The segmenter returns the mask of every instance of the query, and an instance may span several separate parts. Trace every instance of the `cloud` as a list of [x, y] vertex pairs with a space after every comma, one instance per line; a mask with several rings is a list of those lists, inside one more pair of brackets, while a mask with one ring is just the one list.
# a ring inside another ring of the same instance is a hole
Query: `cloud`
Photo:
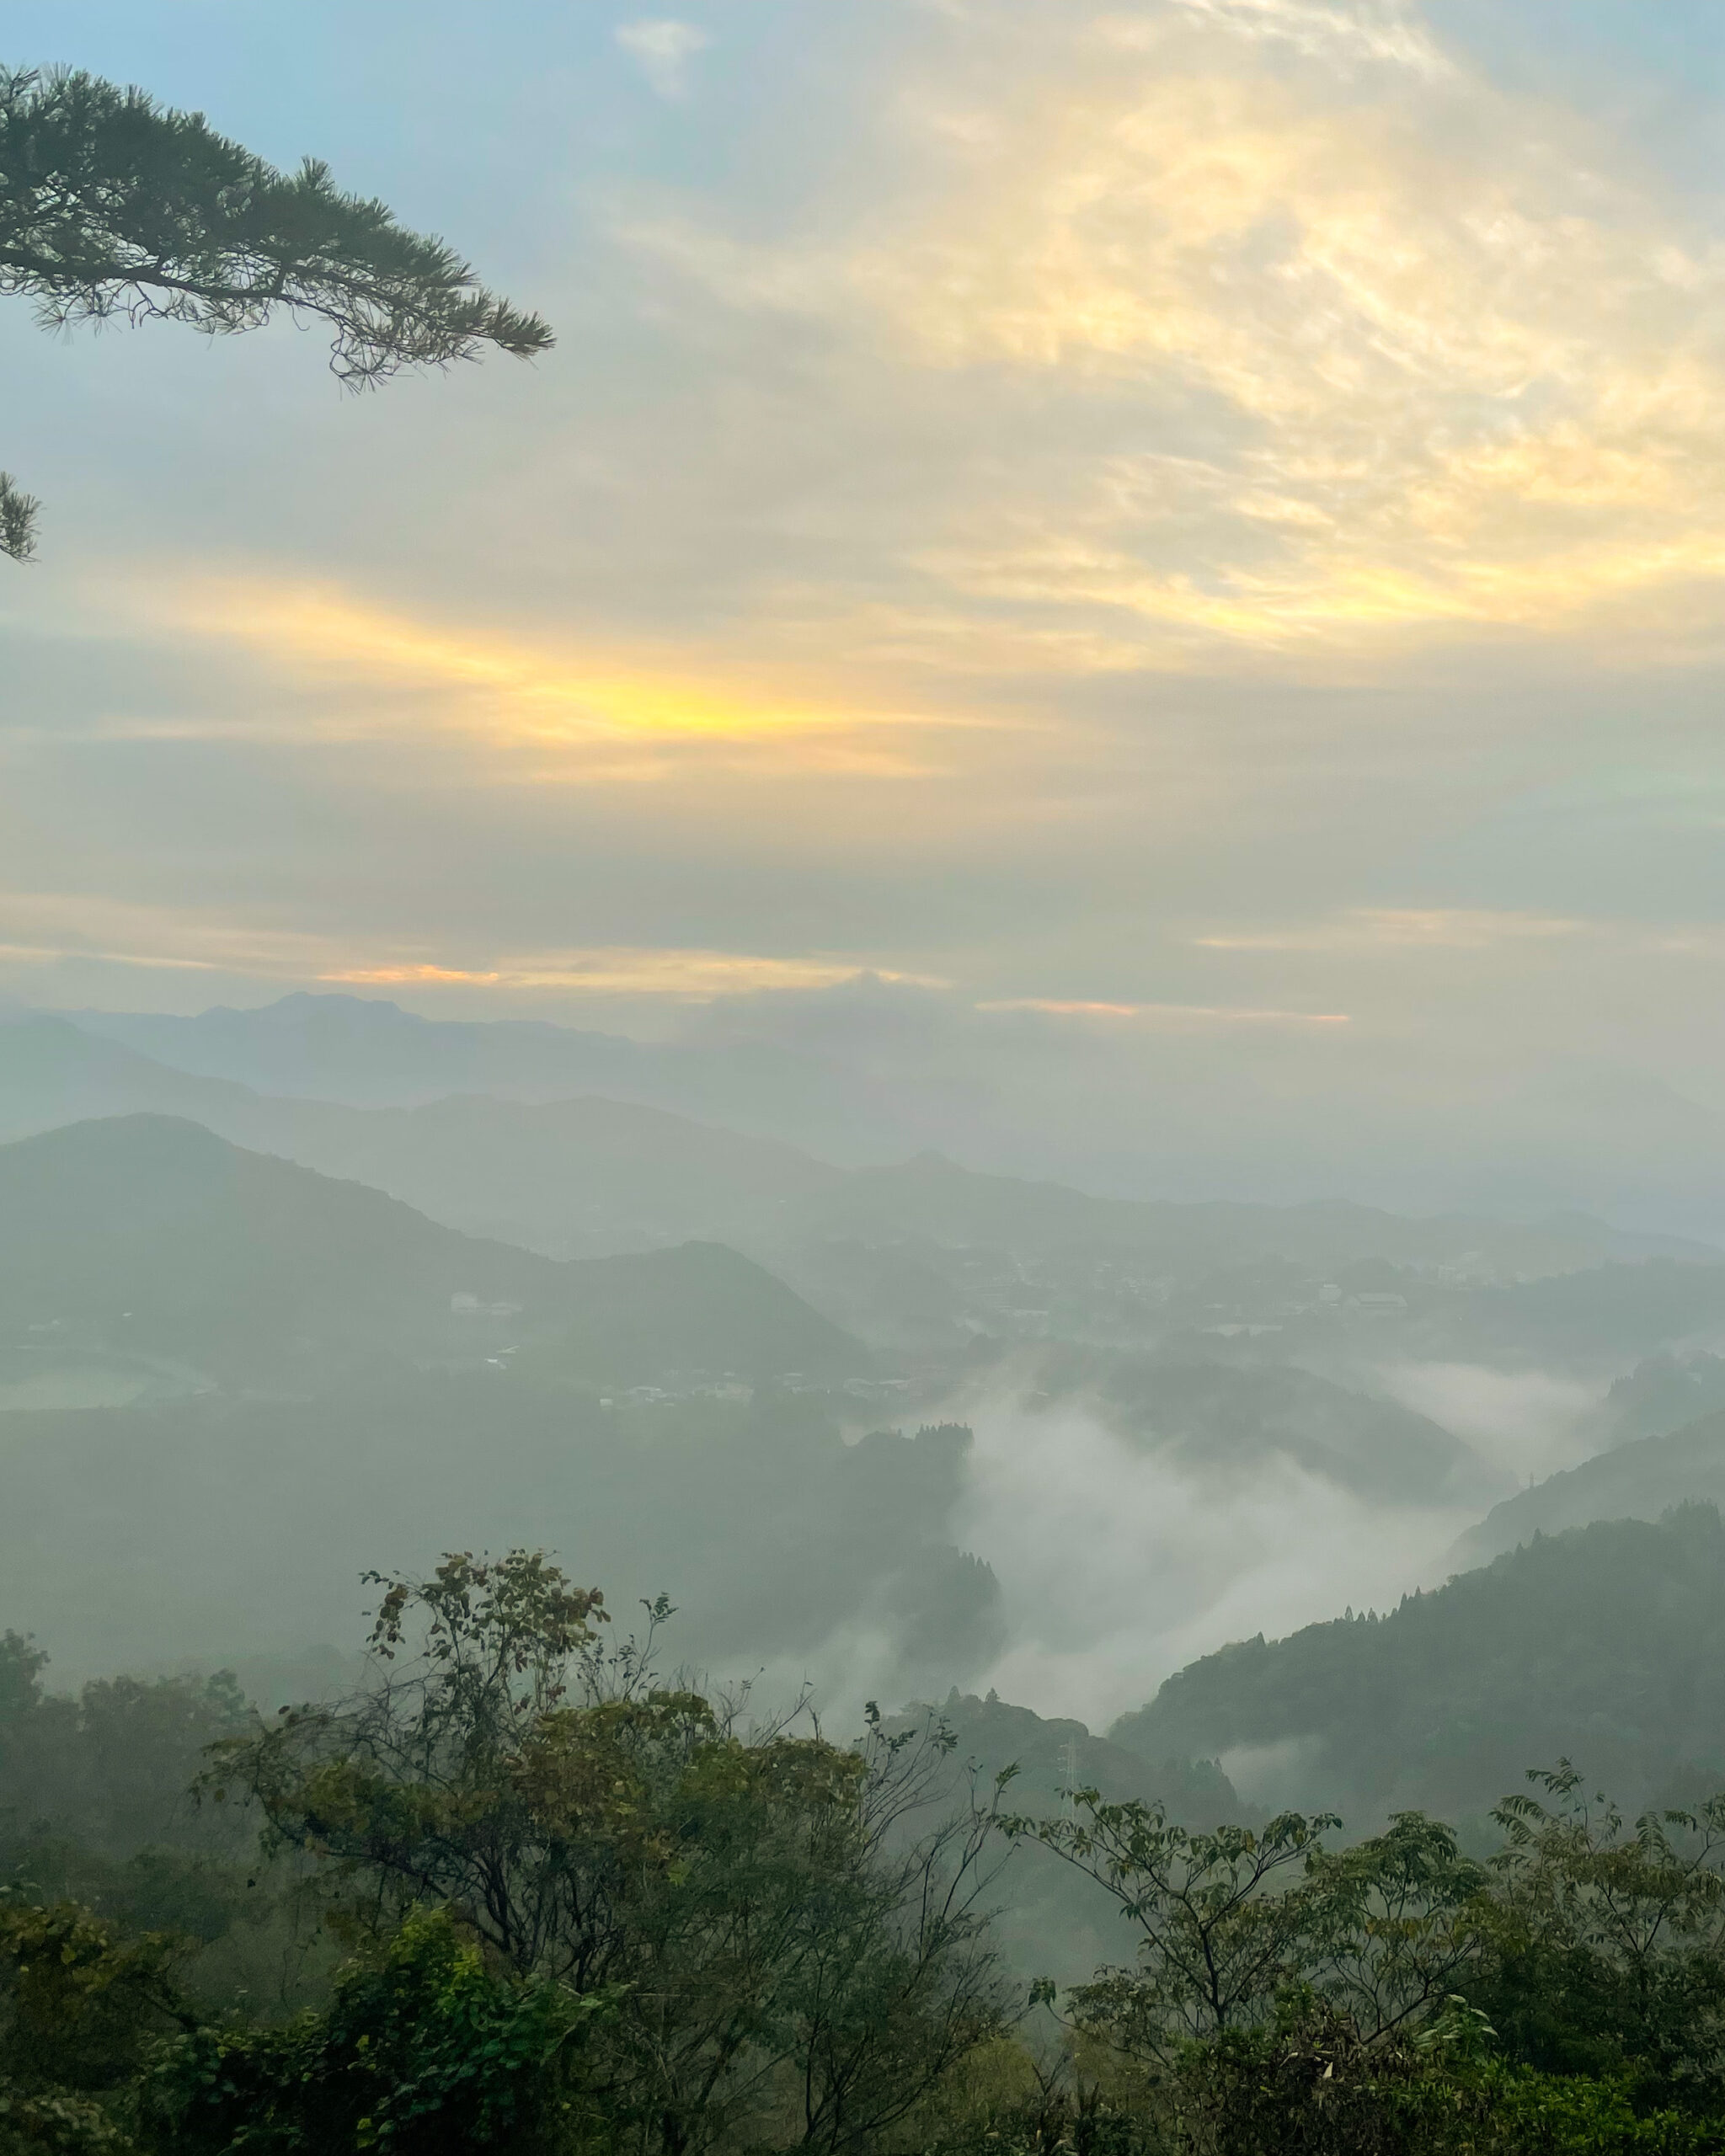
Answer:
[[652, 88], [663, 98], [676, 99], [686, 93], [688, 62], [713, 42], [709, 34], [695, 25], [678, 20], [665, 19], [633, 21], [619, 25], [615, 33], [616, 42], [639, 63]]
[[[1413, 11], [1393, 0], [1367, 0], [1353, 7], [1313, 4], [1313, 0], [1176, 0], [1176, 4], [1249, 40], [1284, 42], [1306, 56], [1346, 62], [1388, 63], [1434, 81], [1455, 72]], [[1124, 44], [1145, 42], [1147, 26], [1140, 18], [1108, 21], [1103, 27]]]
[[1600, 1394], [1595, 1387], [1567, 1376], [1535, 1369], [1508, 1371], [1450, 1362], [1397, 1364], [1370, 1374], [1390, 1397], [1450, 1429], [1491, 1462], [1514, 1473], [1518, 1482], [1567, 1470], [1599, 1450]]
[[1129, 1002], [1022, 997], [981, 1001], [975, 1006], [982, 1012], [1032, 1012], [1063, 1018], [1142, 1021], [1178, 1026], [1345, 1026], [1351, 1022], [1345, 1013], [1154, 1002]]
[[1504, 943], [1541, 942], [1586, 935], [1593, 925], [1575, 917], [1455, 908], [1401, 909], [1354, 908], [1326, 921], [1196, 935], [1191, 941], [1197, 948], [1238, 952], [1354, 952], [1379, 949], [1433, 949], [1478, 951]]
[[314, 932], [282, 928], [259, 919], [237, 918], [232, 905], [179, 905], [67, 890], [31, 891], [0, 889], [0, 961], [28, 974], [68, 960], [132, 969], [214, 974], [239, 973], [270, 979], [307, 979], [339, 947]]
[[1236, 1479], [1194, 1473], [1126, 1441], [1080, 1411], [1028, 1412], [996, 1401], [966, 1406], [976, 1436], [953, 1532], [963, 1545], [987, 1557], [1000, 1582], [1012, 1642], [987, 1678], [1006, 1697], [1049, 1714], [1078, 1716], [1096, 1727], [1151, 1697], [1162, 1680], [1198, 1655], [1261, 1630], [1272, 1637], [1334, 1614], [1343, 1606], [1392, 1608], [1402, 1593], [1439, 1577], [1444, 1552], [1473, 1514], [1460, 1509], [1371, 1503], [1271, 1454]]
[[[266, 576], [214, 576], [195, 569], [92, 595], [115, 633], [236, 646], [267, 664], [281, 681], [328, 685], [344, 692], [315, 719], [296, 712], [295, 733], [352, 739], [450, 731], [531, 764], [536, 780], [553, 781], [565, 760], [572, 776], [634, 781], [664, 776], [680, 758], [721, 751], [777, 764], [886, 776], [926, 775], [929, 760], [905, 745], [911, 734], [969, 732], [990, 723], [978, 714], [846, 708], [831, 702], [830, 687], [807, 696], [738, 678], [734, 659], [677, 670], [616, 650], [571, 648], [503, 629], [457, 627], [380, 607], [339, 588]], [[200, 724], [179, 714], [167, 720], [120, 723], [128, 738], [184, 738]], [[236, 732], [235, 718], [222, 712], [209, 723], [218, 737]]]
[[929, 986], [944, 985], [936, 980], [818, 958], [786, 958], [708, 951], [636, 947], [552, 953], [512, 958], [490, 969], [462, 969], [425, 962], [374, 963], [322, 973], [318, 979], [330, 985], [414, 987], [471, 986], [567, 990], [591, 994], [704, 1001], [717, 996], [801, 991], [843, 985], [868, 977]]
[[283, 929], [260, 917], [235, 919], [232, 907], [148, 905], [90, 893], [0, 891], [0, 963], [27, 974], [70, 960], [137, 969], [254, 977], [264, 981], [381, 989], [557, 990], [591, 996], [658, 999], [667, 1003], [827, 990], [868, 980], [905, 988], [944, 989], [943, 981], [823, 953], [754, 953], [648, 946], [520, 948], [476, 956], [435, 955], [399, 934], [385, 936], [357, 924], [343, 931]]
[[[1446, 58], [1410, 11], [1280, 0], [1162, 0], [1128, 19], [1056, 16], [1029, 56], [1020, 22], [1010, 93], [988, 97], [988, 33], [979, 22], [900, 116], [927, 152], [883, 205], [859, 212], [848, 235], [761, 243], [664, 210], [628, 231], [631, 241], [731, 307], [807, 316], [847, 342], [872, 338], [899, 370], [964, 376], [982, 427], [1015, 412], [1066, 440], [1065, 455], [969, 462], [905, 562], [926, 579], [926, 605], [1025, 634], [1108, 651], [1107, 664], [1189, 668], [1487, 637], [1579, 641], [1637, 660], [1714, 648], [1725, 552], [1725, 244], [1558, 104], [1503, 91]], [[955, 150], [951, 115], [969, 103], [990, 112]]]
[[[201, 994], [243, 963], [259, 985], [355, 972], [430, 1006], [593, 1015], [592, 979], [656, 967], [677, 999], [710, 958], [941, 975], [981, 1038], [951, 1048], [953, 1081], [1009, 1096], [996, 1118], [1081, 1153], [1151, 1158], [1161, 1184], [1450, 1198], [1442, 1178], [1494, 1128], [1492, 1092], [1599, 1059], [1713, 1100], [1719, 1067], [1717, 662], [1725, 636], [1725, 204], [1704, 169], [1680, 197], [1616, 125], [1591, 125], [1574, 69], [1488, 71], [1503, 43], [1483, 13], [1321, 0], [1021, 0], [891, 11], [889, 34], [854, 44], [843, 9], [789, 8], [713, 110], [626, 92], [642, 57], [595, 24], [563, 9], [531, 81], [433, 2], [415, 95], [484, 108], [455, 237], [564, 329], [543, 367], [467, 369], [355, 404], [335, 397], [289, 328], [196, 350], [168, 334], [49, 344], [22, 318], [0, 334], [57, 522], [51, 560], [1, 589], [0, 851], [9, 884], [70, 894], [65, 916], [9, 915], [9, 942], [213, 969], [131, 987], [57, 975], [41, 995]], [[1614, 1109], [1539, 1181], [1540, 1203], [1598, 1193], [1635, 1131]], [[391, 199], [439, 201], [432, 126], [398, 141]], [[1544, 1144], [1545, 1106], [1514, 1113], [1522, 1154]], [[1648, 48], [1633, 93], [1673, 88]]]

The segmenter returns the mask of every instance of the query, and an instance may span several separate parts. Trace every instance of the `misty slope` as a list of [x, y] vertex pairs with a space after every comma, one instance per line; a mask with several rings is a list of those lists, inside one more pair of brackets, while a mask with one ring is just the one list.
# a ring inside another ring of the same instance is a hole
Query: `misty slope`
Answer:
[[1692, 1499], [1725, 1505], [1725, 1413], [1717, 1412], [1697, 1419], [1673, 1432], [1627, 1443], [1539, 1482], [1496, 1505], [1483, 1521], [1459, 1540], [1452, 1554], [1455, 1562], [1479, 1566], [1540, 1534], [1551, 1535], [1593, 1522], [1621, 1519], [1658, 1520], [1667, 1509]]
[[1145, 1450], [1158, 1451], [1194, 1472], [1236, 1476], [1275, 1454], [1368, 1498], [1418, 1503], [1483, 1503], [1505, 1481], [1464, 1443], [1432, 1420], [1395, 1402], [1356, 1392], [1295, 1366], [1232, 1360], [1178, 1348], [1153, 1356], [1109, 1356], [1068, 1348], [1053, 1348], [1032, 1365], [1050, 1402], [1089, 1400], [1110, 1427]]
[[192, 1076], [51, 1015], [0, 1019], [0, 1141], [96, 1118], [144, 1113], [179, 1115], [222, 1130], [225, 1134], [266, 1107], [246, 1088], [220, 1081]]
[[208, 1396], [145, 1409], [0, 1414], [0, 1625], [35, 1630], [61, 1668], [88, 1673], [200, 1657], [211, 1668], [238, 1656], [288, 1653], [360, 1637], [366, 1567], [427, 1568], [449, 1549], [547, 1546], [581, 1580], [602, 1586], [626, 1628], [638, 1598], [667, 1590], [679, 1608], [667, 1651], [732, 1679], [771, 1665], [772, 1700], [792, 1696], [812, 1667], [845, 1671], [888, 1700], [977, 1677], [999, 1651], [999, 1588], [987, 1565], [953, 1545], [949, 1519], [971, 1440], [962, 1428], [877, 1435], [849, 1445], [816, 1403], [788, 1396], [602, 1409], [594, 1398], [483, 1369], [449, 1374], [409, 1372], [308, 1401]]
[[379, 1192], [232, 1146], [193, 1123], [139, 1115], [76, 1124], [0, 1149], [0, 1325], [9, 1337], [30, 1338], [32, 1326], [116, 1352], [174, 1355], [232, 1380], [323, 1382], [350, 1363], [469, 1358], [497, 1344], [483, 1315], [454, 1313], [452, 1297], [494, 1306], [526, 1360], [622, 1382], [676, 1367], [769, 1370], [861, 1367], [864, 1353], [772, 1276], [735, 1252], [709, 1244], [564, 1265], [440, 1226]]
[[557, 1257], [596, 1254], [703, 1237], [768, 1242], [785, 1210], [843, 1181], [844, 1173], [788, 1145], [693, 1121], [658, 1108], [590, 1095], [537, 1105], [463, 1095], [410, 1108], [347, 1110], [320, 1103], [270, 1102], [264, 1122], [291, 1155], [387, 1190], [435, 1218], [475, 1233], [490, 1233]]
[[1550, 1277], [1477, 1289], [1435, 1310], [1422, 1321], [1418, 1345], [1424, 1353], [1528, 1365], [1558, 1365], [1581, 1370], [1618, 1369], [1669, 1347], [1714, 1339], [1725, 1331], [1725, 1267], [1713, 1253], [1711, 1262], [1696, 1263], [1656, 1253], [1640, 1263], [1610, 1262]]
[[955, 1757], [990, 1779], [1007, 1767], [1017, 1768], [1012, 1801], [1018, 1809], [1041, 1813], [1055, 1811], [1064, 1788], [1092, 1786], [1110, 1801], [1164, 1801], [1172, 1815], [1189, 1825], [1211, 1827], [1243, 1816], [1244, 1808], [1226, 1775], [1213, 1761], [1171, 1758], [1152, 1763], [1140, 1753], [1092, 1732], [1081, 1721], [1043, 1716], [989, 1694], [984, 1698], [953, 1689], [943, 1700], [912, 1706], [894, 1726], [910, 1726], [924, 1716], [934, 1716], [958, 1737]]
[[1631, 1804], [1644, 1803], [1701, 1774], [1715, 1786], [1725, 1767], [1725, 1527], [1712, 1506], [1690, 1506], [1655, 1523], [1604, 1522], [1535, 1542], [1379, 1617], [1338, 1618], [1268, 1643], [1261, 1636], [1202, 1658], [1165, 1682], [1153, 1701], [1114, 1724], [1111, 1738], [1148, 1757], [1216, 1755], [1247, 1791], [1265, 1801], [1336, 1806], [1359, 1827], [1398, 1808], [1424, 1807], [1450, 1817], [1477, 1815], [1521, 1784], [1525, 1769], [1572, 1758], [1585, 1774]]
[[1612, 1383], [1604, 1404], [1602, 1419], [1608, 1443], [1614, 1444], [1674, 1432], [1706, 1415], [1725, 1411], [1725, 1358], [1700, 1349], [1677, 1354], [1662, 1352], [1645, 1359]]

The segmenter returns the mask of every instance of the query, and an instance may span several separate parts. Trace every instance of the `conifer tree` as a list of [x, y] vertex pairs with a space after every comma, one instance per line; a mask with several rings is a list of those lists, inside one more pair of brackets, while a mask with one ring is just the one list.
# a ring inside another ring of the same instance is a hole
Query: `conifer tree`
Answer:
[[[350, 387], [370, 387], [404, 368], [478, 358], [489, 346], [524, 359], [548, 350], [553, 339], [547, 323], [485, 291], [469, 264], [441, 240], [406, 231], [383, 203], [339, 191], [323, 163], [309, 158], [290, 177], [213, 131], [201, 115], [166, 109], [139, 88], [122, 88], [83, 72], [0, 69], [0, 291], [34, 299], [40, 323], [51, 330], [80, 321], [171, 319], [212, 335], [261, 327], [279, 309], [328, 327], [333, 371]], [[37, 504], [9, 474], [0, 473], [0, 552], [22, 562], [35, 552]]]

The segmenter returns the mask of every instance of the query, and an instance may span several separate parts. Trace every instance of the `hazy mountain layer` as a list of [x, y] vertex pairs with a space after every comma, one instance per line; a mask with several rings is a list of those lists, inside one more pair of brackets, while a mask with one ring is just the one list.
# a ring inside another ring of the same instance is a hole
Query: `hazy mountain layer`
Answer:
[[[1416, 1220], [1346, 1203], [1280, 1207], [1106, 1198], [1051, 1183], [969, 1171], [934, 1155], [847, 1174], [779, 1139], [754, 1136], [769, 1102], [757, 1092], [740, 1130], [720, 1129], [628, 1101], [583, 1097], [537, 1102], [469, 1097], [360, 1110], [331, 1101], [264, 1097], [251, 1081], [263, 1076], [282, 1095], [323, 1065], [308, 1054], [272, 1062], [263, 1050], [277, 1036], [301, 1043], [328, 1018], [341, 1039], [443, 1040], [437, 1025], [352, 998], [291, 998], [264, 1012], [206, 1014], [206, 1020], [36, 1017], [0, 1024], [0, 1134], [19, 1135], [87, 1116], [149, 1110], [188, 1115], [238, 1142], [377, 1185], [443, 1222], [563, 1257], [702, 1236], [729, 1241], [820, 1270], [824, 1250], [891, 1246], [908, 1262], [921, 1246], [1003, 1251], [1042, 1259], [1079, 1251], [1130, 1259], [1130, 1271], [1190, 1282], [1268, 1259], [1293, 1268], [1285, 1293], [1363, 1261], [1452, 1273], [1459, 1280], [1553, 1274], [1661, 1253], [1717, 1260], [1708, 1246], [1627, 1235], [1578, 1215], [1526, 1227], [1462, 1215]], [[452, 1086], [506, 1090], [496, 1070], [510, 1040], [606, 1040], [544, 1027], [455, 1027], [463, 1053], [432, 1059]], [[121, 1043], [120, 1035], [176, 1052], [235, 1030], [264, 1046], [217, 1073], [179, 1073]], [[566, 1090], [617, 1078], [626, 1057], [568, 1066]], [[879, 1302], [879, 1292], [838, 1272], [834, 1293]], [[1274, 1302], [1274, 1283], [1235, 1280], [1230, 1285]]]
[[359, 1106], [422, 1104], [451, 1094], [479, 1092], [542, 1103], [594, 1091], [810, 1146], [845, 1161], [887, 1158], [927, 1141], [924, 1129], [879, 1098], [844, 1064], [766, 1043], [656, 1043], [531, 1021], [474, 1022], [424, 1019], [384, 1000], [297, 993], [259, 1010], [216, 1008], [190, 1017], [157, 1014], [79, 1012], [80, 1027], [195, 1075], [238, 1082], [261, 1092]]
[[[1173, 1820], [1205, 1829], [1250, 1817], [1250, 1812], [1215, 1762], [1170, 1759], [1153, 1764], [1068, 1717], [1045, 1717], [996, 1696], [959, 1693], [955, 1687], [938, 1705], [915, 1705], [893, 1724], [896, 1732], [911, 1730], [937, 1719], [957, 1739], [943, 1794], [949, 1803], [975, 1789], [985, 1798], [996, 1775], [1015, 1769], [1005, 1800], [1012, 1811], [1046, 1817], [1058, 1812], [1074, 1789], [1094, 1788], [1108, 1801], [1162, 1804]], [[1003, 1959], [1020, 1977], [1081, 1982], [1098, 1967], [1119, 1960], [1125, 1948], [1119, 1904], [1105, 1891], [1033, 1842], [1015, 1846], [1001, 1876], [997, 1928]]]
[[1692, 1500], [1725, 1505], [1725, 1413], [1713, 1413], [1671, 1433], [1626, 1443], [1534, 1486], [1501, 1502], [1456, 1545], [1457, 1562], [1481, 1565], [1540, 1534], [1550, 1535], [1596, 1521], [1622, 1519], [1656, 1520], [1671, 1507]]
[[19, 1344], [177, 1359], [229, 1383], [326, 1388], [350, 1369], [396, 1364], [468, 1362], [511, 1353], [523, 1369], [627, 1385], [674, 1369], [766, 1375], [788, 1370], [841, 1374], [865, 1367], [866, 1353], [756, 1264], [720, 1246], [692, 1244], [640, 1255], [560, 1263], [439, 1225], [382, 1193], [231, 1145], [196, 1124], [164, 1117], [136, 1116], [79, 1123], [0, 1149], [0, 1336]]
[[1429, 1504], [1480, 1503], [1504, 1485], [1501, 1475], [1439, 1423], [1391, 1401], [1365, 1396], [1290, 1364], [1227, 1358], [1221, 1342], [1207, 1355], [1194, 1342], [1152, 1356], [1111, 1356], [1054, 1348], [1029, 1366], [1049, 1406], [1067, 1400], [1088, 1401], [1109, 1428], [1200, 1476], [1236, 1476], [1274, 1454], [1368, 1498]]
[[489, 1367], [466, 1374], [408, 1374], [307, 1402], [210, 1396], [117, 1411], [0, 1415], [0, 1626], [35, 1630], [68, 1675], [200, 1660], [206, 1666], [357, 1641], [375, 1595], [360, 1583], [368, 1567], [427, 1570], [448, 1549], [548, 1547], [581, 1580], [603, 1588], [626, 1630], [640, 1598], [668, 1590], [680, 1609], [665, 1651], [733, 1680], [767, 1668], [766, 1696], [782, 1701], [817, 1670], [857, 1700], [876, 1691], [889, 1702], [976, 1677], [1000, 1650], [999, 1593], [988, 1566], [952, 1545], [948, 1521], [970, 1438], [959, 1428], [875, 1435], [848, 1446], [817, 1403], [788, 1396], [602, 1408], [591, 1395], [540, 1389]]

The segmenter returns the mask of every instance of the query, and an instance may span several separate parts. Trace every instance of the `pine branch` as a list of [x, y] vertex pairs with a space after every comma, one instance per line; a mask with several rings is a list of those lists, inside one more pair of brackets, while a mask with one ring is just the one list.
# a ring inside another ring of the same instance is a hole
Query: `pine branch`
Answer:
[[[525, 359], [549, 350], [554, 340], [547, 323], [484, 289], [471, 265], [441, 240], [403, 229], [384, 203], [339, 191], [322, 162], [308, 159], [289, 177], [210, 128], [201, 115], [164, 109], [140, 89], [124, 89], [82, 72], [0, 70], [0, 293], [31, 298], [45, 328], [81, 322], [172, 320], [213, 335], [260, 328], [279, 309], [329, 328], [332, 370], [350, 387], [367, 387], [406, 368], [478, 359], [489, 347]], [[35, 504], [6, 482], [0, 494], [0, 552], [28, 559]]]

